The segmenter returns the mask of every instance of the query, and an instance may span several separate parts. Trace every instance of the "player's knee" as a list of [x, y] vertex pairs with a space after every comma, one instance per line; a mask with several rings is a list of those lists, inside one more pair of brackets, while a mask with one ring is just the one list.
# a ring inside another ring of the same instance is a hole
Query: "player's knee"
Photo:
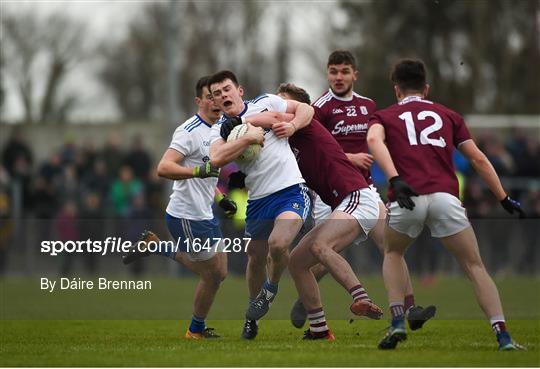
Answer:
[[209, 283], [213, 285], [219, 285], [226, 278], [227, 274], [227, 270], [221, 268], [217, 268], [208, 271], [201, 276], [205, 281], [205, 282]]
[[274, 237], [269, 240], [269, 248], [270, 254], [272, 257], [282, 255], [286, 253], [287, 253], [289, 244], [288, 244], [287, 240], [281, 237]]
[[313, 255], [319, 260], [324, 257], [324, 256], [328, 251], [329, 245], [326, 244], [319, 241], [314, 241], [310, 247], [310, 250]]
[[270, 246], [269, 250], [270, 252], [270, 257], [274, 260], [280, 260], [287, 257], [288, 253], [288, 248], [281, 245], [275, 245], [274, 247]]

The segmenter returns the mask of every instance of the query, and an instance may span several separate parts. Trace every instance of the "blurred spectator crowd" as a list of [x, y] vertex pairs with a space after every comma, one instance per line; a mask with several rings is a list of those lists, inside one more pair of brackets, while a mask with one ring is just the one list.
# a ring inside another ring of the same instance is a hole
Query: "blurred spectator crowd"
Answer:
[[[66, 141], [60, 149], [52, 152], [44, 161], [36, 160], [31, 148], [20, 131], [15, 130], [1, 152], [0, 181], [0, 216], [2, 220], [2, 255], [0, 263], [4, 264], [9, 240], [13, 240], [15, 223], [13, 219], [36, 220], [32, 223], [24, 222], [25, 228], [32, 224], [40, 239], [78, 240], [101, 239], [105, 235], [116, 234], [134, 239], [140, 230], [137, 226], [145, 228], [141, 221], [162, 218], [164, 206], [164, 181], [158, 177], [153, 167], [154, 161], [145, 147], [141, 136], [134, 136], [130, 147], [124, 149], [114, 135], [100, 148], [90, 144], [77, 145], [71, 140]], [[67, 275], [71, 266], [71, 259], [67, 256], [62, 263], [61, 272]], [[91, 254], [84, 258], [90, 272], [95, 268], [95, 259]]]
[[[15, 129], [5, 145], [1, 148], [0, 187], [0, 273], [5, 269], [7, 249], [13, 241], [15, 219], [36, 219], [35, 229], [40, 239], [79, 240], [100, 239], [112, 233], [134, 239], [142, 229], [156, 227], [165, 232], [163, 219], [169, 188], [155, 173], [155, 161], [145, 147], [142, 136], [134, 136], [129, 147], [122, 147], [113, 135], [101, 148], [89, 143], [78, 144], [68, 139], [59, 150], [54, 151], [43, 161], [36, 158], [31, 147], [20, 130]], [[521, 202], [529, 218], [540, 218], [540, 139], [516, 128], [505, 140], [492, 133], [479, 135], [476, 140], [501, 177], [510, 195]], [[465, 159], [456, 151], [455, 162], [462, 189], [461, 196], [471, 219], [508, 217]], [[436, 271], [441, 247], [428, 238], [420, 237], [418, 251], [410, 255], [411, 270], [430, 275]], [[521, 271], [536, 272], [538, 233], [531, 232], [523, 236], [526, 244], [516, 266]], [[511, 240], [505, 240], [510, 232], [497, 233], [487, 227], [479, 238], [493, 239], [493, 246], [494, 260], [500, 260], [499, 256], [507, 254]], [[232, 190], [231, 194], [237, 201], [246, 202], [246, 195], [237, 188], [227, 189], [227, 177], [235, 168], [225, 168], [219, 185], [222, 190]], [[386, 182], [379, 169], [374, 166], [372, 175], [384, 198]], [[237, 219], [223, 226], [227, 237], [227, 229], [240, 236], [242, 225]], [[95, 271], [96, 261], [92, 254], [84, 258], [89, 272]], [[230, 264], [234, 272], [243, 273], [243, 258]], [[61, 266], [62, 275], [70, 272], [71, 260], [67, 256]], [[380, 262], [379, 256], [369, 250], [370, 260]], [[504, 270], [506, 266], [503, 258], [494, 267]]]

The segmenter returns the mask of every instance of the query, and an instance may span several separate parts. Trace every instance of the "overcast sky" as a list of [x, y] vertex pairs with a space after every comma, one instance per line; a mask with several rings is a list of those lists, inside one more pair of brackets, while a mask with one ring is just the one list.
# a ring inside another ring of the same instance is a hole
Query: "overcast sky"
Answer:
[[[90, 41], [96, 43], [105, 38], [120, 38], [126, 33], [128, 22], [137, 15], [145, 4], [143, 1], [12, 1], [1, 0], [2, 11], [15, 12], [31, 8], [36, 9], [40, 15], [44, 17], [53, 13], [59, 13], [66, 14], [85, 23], [91, 36]], [[74, 120], [113, 120], [118, 118], [118, 112], [113, 100], [94, 75], [95, 63], [84, 63], [72, 73], [68, 77], [64, 85], [67, 90], [76, 91], [82, 101], [81, 106], [75, 111]], [[298, 2], [287, 5], [295, 14], [292, 30], [292, 45], [299, 44], [317, 39], [317, 32], [321, 32], [319, 17], [314, 15], [325, 14], [324, 9], [330, 7], [332, 2]], [[321, 75], [305, 67], [307, 63], [304, 55], [293, 54], [291, 62], [292, 77], [290, 81], [305, 87], [314, 97], [319, 95], [324, 86], [324, 64], [320, 66]], [[16, 93], [16, 87], [8, 76], [6, 80], [6, 104], [3, 114], [6, 121], [20, 119], [23, 114], [22, 106]], [[321, 50], [321, 54], [326, 54], [326, 50]]]

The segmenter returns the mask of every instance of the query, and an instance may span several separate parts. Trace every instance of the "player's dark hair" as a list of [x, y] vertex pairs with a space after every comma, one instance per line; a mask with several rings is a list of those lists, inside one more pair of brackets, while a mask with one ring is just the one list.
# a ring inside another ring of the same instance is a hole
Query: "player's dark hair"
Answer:
[[210, 76], [202, 76], [197, 82], [195, 88], [196, 93], [196, 97], [202, 98], [202, 94], [203, 90], [204, 87], [208, 87], [208, 83]]
[[353, 70], [356, 70], [356, 62], [355, 58], [350, 51], [342, 49], [340, 49], [333, 51], [329, 56], [327, 66], [328, 67], [331, 65], [347, 64], [352, 66]]
[[230, 79], [234, 84], [234, 85], [238, 87], [239, 85], [236, 75], [231, 71], [227, 70], [222, 70], [212, 75], [208, 80], [207, 85], [209, 89], [212, 84], [219, 83], [225, 81], [226, 79]]
[[426, 84], [426, 68], [422, 60], [404, 59], [397, 62], [393, 68], [390, 78], [392, 82], [398, 86], [403, 91], [422, 91]]
[[308, 104], [311, 104], [310, 97], [308, 93], [304, 89], [297, 86], [291, 83], [281, 83], [278, 88], [277, 93], [285, 93], [295, 100], [301, 102]]

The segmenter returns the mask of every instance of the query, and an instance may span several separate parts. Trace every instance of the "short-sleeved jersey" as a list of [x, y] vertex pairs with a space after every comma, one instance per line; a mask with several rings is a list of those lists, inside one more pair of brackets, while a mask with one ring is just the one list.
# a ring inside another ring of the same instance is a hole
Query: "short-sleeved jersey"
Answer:
[[[370, 119], [370, 127], [375, 124], [382, 124], [385, 130], [386, 143], [396, 169], [401, 177], [420, 195], [441, 192], [449, 193], [458, 197], [458, 182], [455, 172], [452, 156], [454, 148], [471, 138], [470, 134], [463, 119], [460, 115], [444, 106], [415, 96], [409, 96], [398, 103], [377, 112]], [[395, 201], [394, 192], [390, 190], [388, 196], [390, 201]]]
[[[289, 145], [288, 139], [284, 138], [281, 139], [276, 136], [271, 129], [265, 129], [264, 137], [265, 137], [264, 145], [258, 157], [254, 160], [248, 163], [238, 163], [240, 170], [246, 174], [245, 184], [248, 191], [248, 199], [255, 200], [259, 199], [296, 184], [305, 182], [301, 174], [294, 156]], [[248, 118], [249, 116], [266, 111], [285, 113], [287, 108], [287, 102], [279, 96], [271, 94], [264, 94], [252, 100], [244, 102], [244, 108], [239, 116]], [[221, 125], [226, 117], [224, 117], [212, 128], [211, 143], [221, 138], [220, 133]]]
[[[315, 111], [314, 118], [323, 124], [326, 128], [334, 137], [346, 153], [368, 153], [367, 137], [368, 121], [370, 116], [375, 112], [376, 108], [375, 102], [354, 92], [351, 97], [343, 98], [335, 95], [331, 89], [315, 101], [312, 105]], [[355, 170], [359, 171], [370, 184], [372, 184], [370, 170], [364, 170], [354, 166]]]
[[355, 170], [355, 166], [347, 157], [341, 147], [328, 131], [323, 127], [321, 123], [314, 119], [309, 125], [296, 132], [289, 140], [292, 149], [297, 159], [299, 167], [308, 187], [315, 191], [325, 203], [333, 209], [337, 207], [348, 195], [356, 190], [368, 187], [365, 178]]
[[[173, 184], [173, 192], [166, 210], [171, 215], [178, 218], [197, 220], [204, 220], [213, 219], [212, 205], [218, 180], [217, 178], [191, 178], [182, 180], [175, 180]], [[170, 147], [185, 156], [180, 165], [188, 167], [193, 167], [202, 165], [210, 160], [209, 153], [211, 125], [203, 120], [199, 115], [195, 115], [178, 127], [174, 132]]]

